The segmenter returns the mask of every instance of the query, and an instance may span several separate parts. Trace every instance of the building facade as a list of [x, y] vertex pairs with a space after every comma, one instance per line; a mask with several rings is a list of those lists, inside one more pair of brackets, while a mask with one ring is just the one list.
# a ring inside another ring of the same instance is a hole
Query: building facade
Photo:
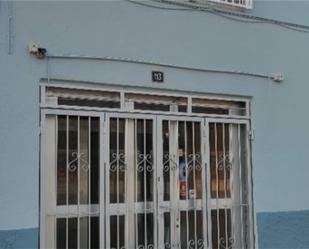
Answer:
[[309, 171], [307, 166], [309, 133], [305, 132], [309, 124], [306, 75], [309, 62], [309, 1], [180, 1], [157, 0], [141, 1], [122, 0], [85, 2], [73, 1], [0, 1], [0, 8], [0, 149], [0, 248], [231, 248], [309, 248], [309, 200], [307, 190]]

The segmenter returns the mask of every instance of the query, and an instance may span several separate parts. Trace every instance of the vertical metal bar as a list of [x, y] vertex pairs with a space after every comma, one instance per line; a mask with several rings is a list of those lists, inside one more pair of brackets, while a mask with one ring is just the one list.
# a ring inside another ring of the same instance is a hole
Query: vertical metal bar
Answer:
[[[227, 184], [226, 167], [226, 156], [225, 139], [225, 128], [226, 124], [224, 123], [222, 123], [222, 138], [223, 158], [223, 163], [224, 181], [224, 196], [225, 204], [226, 204], [227, 199]], [[225, 205], [225, 206], [224, 210], [225, 216], [225, 244], [228, 248], [228, 236], [227, 221], [228, 223], [227, 216], [227, 205]]]
[[146, 121], [144, 118], [143, 123], [143, 129], [144, 151], [143, 150], [144, 158], [143, 156], [144, 162], [144, 236], [145, 248], [147, 248], [147, 228], [147, 187], [146, 183], [147, 179], [147, 166], [146, 161], [145, 159], [147, 155], [146, 154]]
[[154, 155], [156, 155], [156, 168], [156, 172], [157, 192], [156, 196], [157, 200], [157, 205], [156, 203], [157, 210], [157, 214], [156, 214], [158, 218], [157, 225], [157, 233], [158, 241], [157, 246], [154, 247], [156, 248], [160, 248], [165, 249], [164, 242], [165, 242], [164, 237], [165, 232], [164, 221], [164, 214], [163, 207], [161, 206], [164, 200], [164, 166], [163, 164], [165, 160], [163, 158], [163, 149], [163, 141], [164, 143], [163, 136], [166, 136], [163, 132], [163, 120], [162, 120], [158, 117], [157, 116], [156, 121], [154, 126], [157, 134], [155, 137], [157, 137], [155, 145], [156, 151], [158, 153], [154, 153]]
[[246, 179], [245, 179], [247, 187], [246, 196], [246, 204], [248, 208], [248, 219], [247, 224], [249, 231], [248, 230], [249, 233], [248, 244], [246, 240], [246, 244], [252, 247], [256, 244], [258, 244], [258, 242], [256, 239], [256, 234], [255, 232], [257, 228], [256, 227], [256, 215], [254, 215], [254, 211], [253, 204], [254, 203], [253, 196], [253, 189], [252, 160], [252, 156], [251, 152], [252, 148], [252, 143], [249, 139], [249, 135], [251, 127], [250, 127], [248, 122], [244, 125], [246, 129], [245, 149], [246, 151], [246, 167], [247, 171], [246, 175]]
[[[152, 157], [153, 181], [153, 192], [152, 190], [153, 196], [153, 201], [154, 211], [153, 216], [154, 228], [153, 226], [154, 231], [153, 242], [154, 248], [158, 248], [158, 239], [157, 241], [158, 235], [158, 229], [157, 231], [158, 225], [158, 209], [157, 202], [158, 204], [158, 199], [157, 192], [158, 194], [157, 174], [158, 170], [157, 163], [157, 156], [156, 158], [157, 152], [157, 137], [158, 133], [156, 128], [157, 118], [157, 117], [151, 121], [152, 123], [152, 149], [153, 153]], [[163, 146], [163, 144], [160, 145]]]
[[[55, 141], [56, 139], [56, 145], [55, 162], [56, 162], [55, 169], [55, 183], [56, 197], [56, 201], [55, 205], [57, 206], [58, 192], [58, 146], [59, 148], [58, 139], [58, 133], [59, 135], [58, 126], [58, 115], [56, 115], [55, 126], [56, 136]], [[56, 215], [53, 217], [55, 226], [54, 227], [54, 245], [57, 245], [57, 215]]]
[[[175, 193], [174, 198], [174, 203], [177, 204], [173, 207], [177, 206], [174, 209], [175, 217], [179, 224], [180, 217], [180, 213], [179, 188], [179, 167], [177, 167], [175, 171], [176, 172], [175, 177], [174, 189], [173, 189]], [[178, 147], [179, 142], [178, 138], [179, 128], [179, 121], [176, 121], [176, 126], [173, 127], [173, 141], [174, 139], [173, 146], [173, 152], [176, 153], [177, 155], [177, 150], [179, 146]], [[177, 247], [180, 247], [180, 230], [179, 228], [176, 232], [175, 240], [177, 241]], [[176, 163], [176, 165], [179, 165], [179, 157], [175, 157], [177, 156], [174, 154], [174, 159]]]
[[99, 125], [100, 123], [99, 133], [100, 137], [99, 148], [100, 154], [99, 152], [100, 159], [99, 176], [100, 174], [99, 182], [100, 186], [99, 190], [100, 196], [99, 202], [100, 206], [100, 222], [99, 226], [100, 236], [100, 248], [109, 248], [110, 246], [110, 196], [110, 141], [110, 118], [104, 114], [100, 116], [100, 120]]
[[[169, 209], [171, 228], [171, 238], [170, 242], [171, 244], [171, 248], [174, 248], [174, 246], [176, 235], [175, 223], [176, 221], [175, 212], [174, 208], [176, 195], [179, 194], [176, 190], [177, 190], [176, 185], [176, 174], [175, 176], [176, 168], [174, 172], [173, 173], [173, 168], [172, 170], [173, 165], [171, 160], [175, 160], [174, 154], [175, 152], [175, 126], [174, 124], [172, 128], [172, 124], [170, 120], [168, 120], [168, 124], [169, 142], [168, 152], [170, 160], [168, 163], [169, 165], [169, 177], [170, 175], [169, 182]], [[163, 218], [164, 220], [164, 215]]]
[[91, 117], [88, 117], [88, 248], [90, 249], [91, 247]]
[[239, 168], [239, 195], [240, 219], [241, 222], [240, 223], [241, 247], [245, 246], [244, 245], [244, 233], [243, 228], [244, 230], [243, 215], [243, 201], [242, 192], [243, 188], [242, 183], [242, 161], [241, 156], [242, 152], [241, 143], [241, 139], [240, 132], [241, 132], [240, 128], [240, 124], [238, 124], [237, 127], [238, 133], [238, 137], [237, 135], [238, 142], [237, 142], [239, 149], [238, 147], [239, 154], [238, 152]]
[[121, 210], [125, 215], [125, 230], [126, 244], [126, 248], [135, 248], [134, 241], [135, 238], [133, 226], [134, 222], [134, 212], [135, 208], [134, 197], [134, 185], [135, 157], [135, 153], [133, 145], [134, 137], [134, 124], [133, 119], [125, 119], [126, 123], [125, 130], [125, 153], [126, 157], [127, 169], [125, 177], [126, 186], [125, 188], [126, 200], [125, 205], [124, 203], [125, 208]]
[[[137, 191], [138, 183], [138, 154], [137, 135], [137, 119], [134, 119], [134, 146], [135, 162], [134, 173], [135, 179], [134, 183], [135, 195], [134, 205], [135, 207], [138, 202], [138, 189]], [[134, 209], [135, 227], [135, 247], [136, 249], [139, 245], [138, 244], [138, 214]]]
[[218, 166], [218, 152], [217, 129], [217, 123], [214, 123], [215, 141], [215, 155], [216, 179], [216, 202], [217, 226], [217, 244], [219, 249], [220, 247], [220, 232], [219, 211], [218, 203], [219, 193], [219, 189]]
[[[188, 203], [189, 184], [188, 179], [189, 179], [188, 174], [188, 158], [187, 133], [187, 121], [184, 121], [184, 133], [182, 134], [180, 134], [180, 136], [183, 135], [184, 137], [184, 145], [185, 147], [183, 152], [182, 152], [185, 159], [185, 163], [186, 181], [186, 195], [185, 200], [186, 198], [186, 203]], [[186, 209], [186, 234], [187, 238], [186, 245], [188, 249], [189, 241], [189, 215], [188, 206]], [[180, 186], [178, 188], [180, 193], [180, 190], [181, 192]], [[179, 192], [179, 196], [180, 198], [180, 194]], [[178, 177], [179, 179], [179, 174]], [[181, 215], [180, 218], [181, 220]], [[180, 228], [181, 230], [181, 225]], [[182, 168], [181, 170], [183, 170]], [[179, 146], [178, 147], [179, 149]], [[179, 158], [179, 155], [178, 156]]]
[[196, 174], [196, 159], [195, 142], [195, 122], [192, 122], [192, 145], [193, 163], [193, 177], [194, 195], [194, 227], [195, 245], [195, 249], [197, 249], [197, 223], [196, 216], [197, 216], [196, 209], [196, 205], [197, 191], [196, 178], [195, 180]]
[[69, 116], [66, 116], [66, 204], [67, 208], [66, 223], [66, 249], [68, 249], [68, 226], [69, 204], [69, 169], [68, 171], [69, 163]]
[[211, 202], [211, 190], [212, 192], [211, 183], [212, 179], [211, 175], [210, 152], [210, 131], [209, 124], [207, 120], [204, 120], [205, 124], [204, 131], [205, 131], [204, 138], [204, 143], [205, 149], [202, 151], [206, 151], [205, 156], [208, 156], [207, 160], [205, 157], [205, 171], [203, 175], [204, 179], [205, 179], [203, 182], [206, 193], [205, 201], [203, 201], [203, 202], [205, 206], [204, 210], [205, 212], [205, 217], [206, 215], [208, 216], [204, 218], [204, 220], [207, 225], [207, 232], [208, 233], [204, 232], [204, 241], [207, 237], [208, 247], [206, 248], [213, 248], [212, 241], [212, 229]]
[[[230, 124], [228, 129], [229, 133], [229, 153], [230, 163], [233, 162], [232, 168], [231, 166], [230, 169], [230, 192], [231, 206], [230, 210], [231, 210], [230, 214], [231, 220], [231, 236], [236, 242], [237, 235], [239, 230], [238, 227], [238, 220], [236, 217], [238, 214], [238, 207], [237, 205], [239, 201], [239, 198], [237, 197], [235, 192], [237, 188], [238, 180], [237, 176], [235, 174], [238, 170], [238, 161], [235, 149], [239, 149], [237, 148], [239, 147], [235, 146], [235, 142], [237, 142], [237, 130], [235, 130], [234, 124]], [[237, 246], [237, 242], [236, 244], [232, 244], [236, 246]]]
[[[186, 198], [186, 203], [188, 203], [188, 194], [189, 190], [188, 173], [188, 156], [187, 139], [187, 121], [184, 121], [184, 140], [185, 150], [183, 153], [183, 154], [185, 158], [185, 165], [186, 183], [186, 195], [185, 200]], [[186, 239], [187, 237], [186, 245], [188, 249], [189, 243], [189, 215], [188, 206], [186, 209]]]
[[202, 165], [201, 163], [202, 193], [202, 197], [203, 221], [204, 226], [203, 233], [203, 248], [212, 248], [212, 243], [210, 239], [211, 237], [211, 211], [210, 207], [211, 193], [210, 185], [211, 187], [210, 172], [210, 166], [209, 133], [209, 127], [208, 122], [204, 119], [201, 125], [200, 130], [200, 134], [202, 134], [201, 149], [201, 159]]
[[[119, 118], [117, 118], [116, 131], [116, 135], [117, 139], [116, 143], [117, 145], [116, 149], [117, 159], [117, 168], [116, 175], [117, 173], [116, 184], [116, 193], [117, 209], [118, 213], [120, 208], [119, 203]], [[119, 234], [119, 212], [116, 217], [117, 217], [117, 249], [121, 248], [119, 246], [120, 241]]]
[[79, 159], [80, 155], [80, 116], [78, 116], [78, 120], [77, 135], [77, 148], [78, 152], [77, 153], [77, 160], [78, 166], [77, 171], [78, 173], [77, 186], [78, 189], [77, 194], [78, 192], [77, 197], [78, 198], [77, 205], [77, 213], [78, 211], [77, 218], [77, 248], [79, 249], [80, 247], [80, 157]]

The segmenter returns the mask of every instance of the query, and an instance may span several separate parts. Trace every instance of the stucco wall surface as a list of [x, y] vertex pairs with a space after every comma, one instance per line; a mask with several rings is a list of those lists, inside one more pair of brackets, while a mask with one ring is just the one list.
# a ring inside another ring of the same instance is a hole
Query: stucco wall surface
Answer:
[[283, 248], [287, 248], [291, 249], [295, 248], [309, 248], [309, 211], [297, 211], [293, 212], [288, 212], [266, 213], [258, 213], [257, 217], [258, 224], [259, 246], [261, 248], [271, 248], [276, 249]]
[[[309, 139], [308, 92], [309, 34], [290, 30], [272, 24], [237, 22], [205, 12], [192, 11], [170, 11], [139, 6], [125, 1], [96, 1], [92, 2], [72, 1], [0, 1], [0, 8], [0, 211], [0, 230], [12, 230], [38, 227], [39, 205], [39, 80], [46, 77], [90, 82], [149, 87], [158, 87], [151, 82], [150, 74], [152, 70], [160, 70], [165, 72], [165, 82], [159, 88], [252, 97], [252, 122], [255, 133], [253, 144], [254, 204], [257, 212], [270, 212], [301, 210], [309, 209], [309, 199], [307, 194]], [[69, 54], [122, 57], [202, 68], [236, 70], [270, 75], [276, 72], [284, 72], [285, 79], [283, 83], [275, 83], [271, 80], [233, 75], [212, 74], [192, 71], [115, 62], [106, 62], [59, 60], [39, 60], [28, 54], [27, 47], [31, 40], [48, 49], [49, 54]], [[309, 1], [254, 1], [254, 9], [249, 14], [309, 25]], [[264, 235], [259, 227], [259, 233]]]

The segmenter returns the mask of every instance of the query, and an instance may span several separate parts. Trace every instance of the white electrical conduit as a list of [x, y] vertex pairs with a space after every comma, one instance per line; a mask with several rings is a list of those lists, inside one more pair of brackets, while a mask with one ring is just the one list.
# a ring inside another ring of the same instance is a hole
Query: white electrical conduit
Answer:
[[47, 53], [46, 58], [49, 59], [55, 59], [78, 60], [93, 60], [97, 61], [116, 62], [128, 63], [155, 66], [171, 68], [178, 69], [194, 71], [213, 73], [222, 74], [227, 74], [247, 76], [268, 79], [270, 79], [276, 82], [280, 82], [283, 81], [283, 77], [281, 73], [276, 73], [272, 75], [261, 74], [255, 73], [246, 72], [234, 70], [229, 70], [211, 69], [207, 68], [191, 67], [182, 65], [162, 63], [151, 61], [140, 60], [123, 57], [112, 57], [106, 56], [102, 57], [70, 54], [71, 55], [48, 55]]

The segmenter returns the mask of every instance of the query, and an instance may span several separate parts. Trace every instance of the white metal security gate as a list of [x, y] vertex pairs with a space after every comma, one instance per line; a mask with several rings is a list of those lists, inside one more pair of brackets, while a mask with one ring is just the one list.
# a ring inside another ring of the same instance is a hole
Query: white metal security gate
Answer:
[[117, 116], [108, 114], [106, 118], [106, 125], [109, 131], [107, 136], [108, 152], [108, 159], [105, 178], [106, 182], [106, 248], [157, 248], [157, 222], [156, 218], [157, 208], [157, 196], [156, 191], [157, 187], [156, 176], [156, 140], [155, 118], [142, 115], [137, 115], [131, 116], [118, 114]]
[[214, 249], [239, 248], [252, 248], [254, 239], [252, 224], [252, 208], [250, 204], [251, 180], [248, 132], [249, 123], [245, 120], [208, 118], [185, 116], [176, 116], [118, 113], [102, 113], [94, 115], [77, 112], [56, 111], [46, 114], [45, 148], [48, 152], [46, 158], [46, 171], [41, 171], [47, 185], [43, 185], [43, 206], [46, 212], [42, 219], [45, 229], [45, 248], [65, 248], [158, 249], [182, 248], [193, 249], [210, 248]]
[[204, 248], [206, 240], [206, 210], [204, 205], [206, 196], [205, 179], [204, 146], [202, 138], [203, 130], [203, 119], [188, 117], [177, 117], [173, 118], [169, 117], [159, 117], [157, 126], [158, 128], [158, 162], [157, 169], [158, 191], [158, 210], [159, 236], [159, 248]]
[[106, 118], [108, 130], [108, 161], [106, 171], [106, 248], [203, 248], [206, 240], [206, 210], [204, 205], [206, 196], [204, 163], [202, 157], [204, 148], [202, 140], [203, 118], [186, 118], [182, 117], [172, 118], [141, 115], [112, 115], [108, 114]]

